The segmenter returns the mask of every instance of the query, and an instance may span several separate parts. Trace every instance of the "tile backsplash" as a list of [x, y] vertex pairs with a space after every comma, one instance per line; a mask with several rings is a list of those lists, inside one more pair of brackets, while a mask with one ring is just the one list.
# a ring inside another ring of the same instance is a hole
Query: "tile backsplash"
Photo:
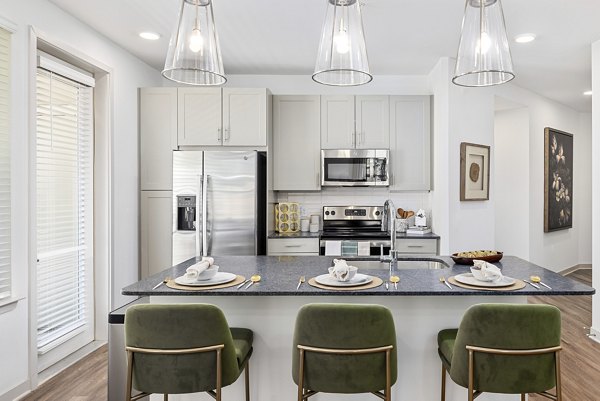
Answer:
[[345, 206], [349, 205], [364, 206], [372, 206], [383, 205], [387, 199], [392, 199], [396, 208], [402, 208], [406, 210], [412, 210], [416, 212], [419, 209], [424, 209], [427, 214], [428, 220], [428, 225], [431, 226], [432, 219], [431, 212], [431, 193], [426, 191], [404, 192], [391, 192], [385, 188], [327, 188], [317, 192], [277, 192], [277, 202], [299, 202], [302, 216], [309, 216], [312, 214], [322, 215], [322, 206]]

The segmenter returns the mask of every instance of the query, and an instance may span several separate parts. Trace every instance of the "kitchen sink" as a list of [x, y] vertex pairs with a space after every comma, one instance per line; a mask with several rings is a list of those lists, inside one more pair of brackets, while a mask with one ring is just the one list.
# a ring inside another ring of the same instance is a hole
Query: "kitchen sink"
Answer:
[[[442, 260], [432, 258], [424, 259], [397, 259], [397, 269], [405, 270], [412, 269], [431, 269], [433, 270], [449, 268], [449, 266]], [[377, 260], [347, 260], [347, 263], [360, 269], [382, 269], [389, 270], [389, 262], [384, 262]]]

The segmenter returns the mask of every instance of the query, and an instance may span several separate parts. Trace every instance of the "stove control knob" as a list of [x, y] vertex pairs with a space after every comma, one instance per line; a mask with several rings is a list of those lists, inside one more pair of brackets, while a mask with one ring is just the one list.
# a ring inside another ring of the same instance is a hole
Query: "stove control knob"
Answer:
[[380, 211], [375, 211], [375, 215], [378, 216], [381, 214]]
[[331, 213], [329, 211], [325, 211], [325, 215], [329, 215]]
[[335, 211], [331, 211], [331, 215], [335, 215], [337, 213]]

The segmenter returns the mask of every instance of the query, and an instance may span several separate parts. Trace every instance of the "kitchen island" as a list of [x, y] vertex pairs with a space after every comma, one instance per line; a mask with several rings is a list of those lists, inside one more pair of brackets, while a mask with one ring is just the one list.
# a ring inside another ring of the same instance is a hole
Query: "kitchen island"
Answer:
[[[451, 290], [439, 281], [440, 276], [448, 277], [469, 271], [469, 266], [457, 265], [448, 257], [401, 257], [403, 268], [393, 272], [400, 277], [399, 289], [380, 287], [358, 291], [321, 290], [305, 283], [296, 291], [299, 277], [303, 275], [308, 279], [324, 273], [332, 263], [332, 256], [296, 257], [242, 256], [216, 257], [214, 262], [224, 271], [238, 274], [248, 278], [255, 273], [261, 275], [261, 281], [246, 289], [229, 288], [201, 291], [191, 291], [172, 289], [163, 285], [153, 290], [154, 286], [165, 278], [181, 276], [187, 267], [196, 262], [194, 258], [123, 289], [123, 294], [148, 297], [151, 303], [184, 303], [191, 302], [212, 303], [222, 308], [231, 326], [247, 327], [254, 331], [254, 352], [251, 362], [251, 399], [255, 401], [293, 400], [297, 390], [291, 378], [292, 338], [296, 313], [302, 305], [315, 302], [371, 303], [384, 305], [392, 311], [396, 325], [398, 361], [398, 380], [392, 389], [394, 400], [425, 401], [439, 399], [441, 365], [437, 353], [436, 335], [442, 328], [457, 327], [466, 309], [472, 305], [485, 302], [508, 303], [527, 303], [526, 295], [592, 295], [595, 289], [518, 258], [506, 256], [497, 265], [506, 276], [523, 279], [536, 274], [553, 289], [528, 287], [513, 291], [485, 291], [460, 288], [454, 285]], [[372, 395], [342, 395], [318, 394], [310, 399], [335, 401], [371, 399]], [[466, 390], [448, 380], [447, 401], [466, 400]], [[239, 381], [224, 389], [224, 399], [243, 399], [243, 381]], [[435, 260], [449, 266], [443, 269], [410, 269], [412, 258], [415, 264], [423, 264], [423, 259]], [[361, 272], [386, 280], [389, 275], [388, 269], [361, 269]], [[487, 394], [485, 400], [513, 400], [514, 396]], [[171, 396], [175, 400], [190, 400], [199, 398], [189, 395]]]

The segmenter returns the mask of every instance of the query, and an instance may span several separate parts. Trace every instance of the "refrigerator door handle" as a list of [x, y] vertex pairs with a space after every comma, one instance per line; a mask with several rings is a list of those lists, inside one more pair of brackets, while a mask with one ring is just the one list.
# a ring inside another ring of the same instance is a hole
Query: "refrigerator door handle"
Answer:
[[202, 177], [202, 238], [202, 256], [208, 256], [208, 246], [207, 244], [208, 240], [207, 236], [208, 216], [208, 198], [207, 200], [208, 194], [208, 174], [204, 174]]

